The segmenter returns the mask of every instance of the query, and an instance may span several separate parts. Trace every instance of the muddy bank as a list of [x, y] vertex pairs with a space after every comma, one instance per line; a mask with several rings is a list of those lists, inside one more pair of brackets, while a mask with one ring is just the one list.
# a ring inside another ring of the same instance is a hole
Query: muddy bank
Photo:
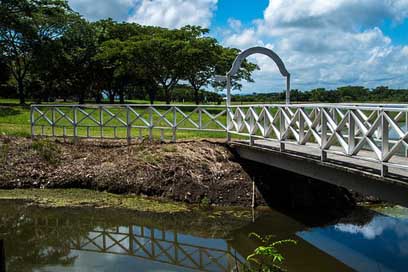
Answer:
[[11, 138], [1, 137], [0, 172], [0, 189], [29, 188], [74, 188], [93, 189], [120, 194], [133, 194], [158, 197], [190, 203], [201, 203], [208, 204], [250, 206], [252, 195], [252, 182], [250, 177], [235, 159], [231, 151], [221, 143], [202, 141], [181, 142], [176, 144], [144, 143], [130, 146], [126, 146], [125, 142], [117, 141], [102, 142], [98, 141], [82, 141], [77, 145], [56, 141], [34, 141], [24, 138]]
[[256, 205], [267, 205], [300, 211], [309, 211], [313, 213], [317, 210], [341, 215], [355, 205], [355, 199], [348, 191], [339, 187], [313, 180], [264, 165], [241, 160], [223, 142], [197, 141], [187, 141], [174, 144], [170, 143], [148, 142], [127, 146], [125, 141], [109, 141], [83, 140], [75, 145], [68, 142], [45, 140], [32, 141], [31, 139], [23, 138], [0, 137], [0, 189], [31, 188], [74, 188], [89, 189], [119, 194], [130, 194], [154, 197], [203, 205], [234, 206], [250, 207], [252, 203], [253, 179], [256, 183]]

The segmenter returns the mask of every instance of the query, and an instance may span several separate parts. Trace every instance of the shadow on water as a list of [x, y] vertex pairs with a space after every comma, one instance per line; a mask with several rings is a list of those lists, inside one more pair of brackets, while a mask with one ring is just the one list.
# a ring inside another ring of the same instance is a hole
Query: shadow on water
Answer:
[[258, 193], [258, 197], [257, 204], [265, 204], [272, 208], [297, 220], [310, 227], [322, 225], [331, 223], [349, 214], [356, 206], [356, 202], [353, 196], [347, 189], [320, 181], [311, 179], [291, 172], [257, 163], [249, 161], [240, 161], [240, 163], [251, 177], [255, 180]]

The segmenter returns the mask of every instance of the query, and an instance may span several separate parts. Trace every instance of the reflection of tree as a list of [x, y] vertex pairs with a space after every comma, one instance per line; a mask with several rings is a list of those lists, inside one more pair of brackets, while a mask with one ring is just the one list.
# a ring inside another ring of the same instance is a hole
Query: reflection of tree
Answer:
[[[58, 229], [51, 230], [51, 228], [41, 228], [38, 224], [39, 220], [46, 218], [42, 214], [38, 212], [28, 215], [28, 208], [24, 205], [9, 205], [2, 203], [0, 210], [0, 238], [5, 240], [5, 244], [6, 258], [8, 271], [31, 271], [36, 268], [46, 265], [69, 265], [73, 263], [76, 257], [69, 257], [70, 249], [70, 241], [82, 233], [87, 233], [90, 229], [82, 229], [66, 227], [62, 226]], [[47, 217], [48, 220], [53, 219]]]

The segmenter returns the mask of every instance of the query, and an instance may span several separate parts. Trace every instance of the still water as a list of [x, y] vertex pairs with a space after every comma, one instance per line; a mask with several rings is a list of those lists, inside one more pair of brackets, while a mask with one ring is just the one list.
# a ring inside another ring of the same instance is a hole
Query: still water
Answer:
[[271, 210], [256, 211], [253, 223], [251, 211], [237, 210], [206, 212], [194, 212], [186, 214], [160, 214], [129, 212], [121, 210], [97, 209], [48, 209], [29, 206], [19, 202], [2, 201], [0, 207], [0, 237], [5, 243], [7, 271], [107, 271], [111, 272], [128, 271], [231, 271], [237, 262], [241, 261], [258, 245], [257, 241], [248, 237], [249, 233], [272, 234], [277, 239], [295, 239], [299, 244], [286, 246], [281, 250], [286, 258], [284, 267], [290, 271], [408, 271], [408, 210], [401, 208], [382, 208], [375, 211], [359, 207], [351, 214], [333, 223], [316, 223], [312, 226], [295, 219], [300, 217], [286, 215], [280, 212]]

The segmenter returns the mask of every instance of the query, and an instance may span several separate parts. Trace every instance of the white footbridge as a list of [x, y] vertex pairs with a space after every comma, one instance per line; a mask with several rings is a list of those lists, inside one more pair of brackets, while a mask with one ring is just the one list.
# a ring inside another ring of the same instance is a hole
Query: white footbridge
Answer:
[[[223, 138], [232, 146], [242, 158], [259, 162], [345, 187], [359, 192], [378, 196], [381, 198], [408, 206], [408, 104], [290, 104], [290, 76], [279, 57], [269, 49], [261, 48], [252, 48], [245, 51], [239, 56], [226, 76], [220, 79], [226, 81], [227, 91], [227, 102], [225, 106], [207, 105], [51, 105], [31, 105], [31, 133], [33, 137], [44, 136], [71, 138], [76, 142], [81, 138], [124, 139], [130, 144], [138, 140], [157, 138], [176, 142], [178, 138]], [[231, 78], [238, 70], [244, 58], [255, 53], [266, 54], [275, 61], [281, 73], [287, 80], [287, 99], [285, 104], [233, 105], [230, 100]]]

